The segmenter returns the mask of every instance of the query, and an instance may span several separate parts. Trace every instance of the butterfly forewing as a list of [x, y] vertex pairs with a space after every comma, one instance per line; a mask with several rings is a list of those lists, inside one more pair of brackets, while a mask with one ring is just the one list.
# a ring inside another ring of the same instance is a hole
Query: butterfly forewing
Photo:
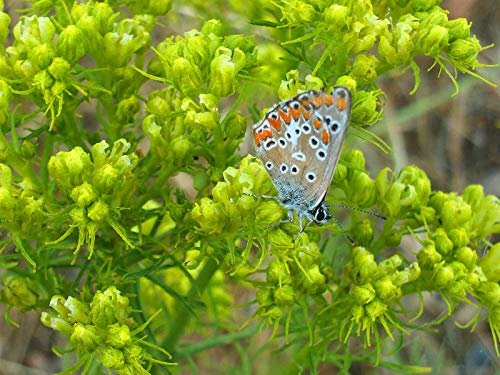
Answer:
[[293, 98], [280, 103], [267, 112], [265, 118], [253, 128], [257, 154], [261, 159], [278, 191], [281, 201], [296, 210], [311, 210], [319, 204], [324, 198], [332, 179], [346, 133], [351, 109], [351, 96], [348, 90], [342, 87], [336, 87], [331, 94], [327, 94], [323, 91], [310, 91], [300, 94]]

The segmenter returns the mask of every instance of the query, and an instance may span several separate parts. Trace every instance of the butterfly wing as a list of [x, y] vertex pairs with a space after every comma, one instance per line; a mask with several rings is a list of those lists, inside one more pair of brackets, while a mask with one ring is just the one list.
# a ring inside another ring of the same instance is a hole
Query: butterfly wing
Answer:
[[322, 91], [309, 91], [298, 95], [291, 99], [281, 102], [266, 113], [265, 118], [253, 128], [257, 154], [261, 159], [278, 191], [279, 197], [283, 204], [298, 211], [311, 210], [323, 200], [330, 184], [335, 170], [346, 133], [351, 109], [351, 93], [345, 88], [336, 86], [331, 94], [326, 94]]
[[[307, 190], [307, 194], [303, 197], [311, 209], [319, 205], [323, 200], [329, 189], [340, 155], [343, 144], [346, 137], [350, 116], [352, 104], [352, 99], [351, 94], [347, 88], [338, 86], [334, 88], [330, 95], [322, 92], [313, 92], [313, 100], [315, 109], [312, 120], [308, 121], [312, 124], [314, 134], [301, 140], [300, 144], [303, 150], [307, 150], [306, 154], [310, 156], [309, 171], [304, 173], [303, 181], [310, 181], [310, 177], [317, 178], [312, 182], [313, 188]], [[316, 147], [312, 139], [318, 139], [319, 143]], [[313, 173], [314, 176], [308, 174]]]

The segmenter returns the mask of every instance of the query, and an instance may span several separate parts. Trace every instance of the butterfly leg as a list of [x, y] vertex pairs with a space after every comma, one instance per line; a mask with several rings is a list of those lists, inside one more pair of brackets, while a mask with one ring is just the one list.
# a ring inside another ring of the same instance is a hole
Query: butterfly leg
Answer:
[[278, 196], [263, 195], [259, 195], [251, 193], [243, 193], [243, 195], [251, 196], [252, 197], [256, 198], [273, 199], [278, 199]]
[[281, 220], [271, 224], [267, 226], [266, 225], [266, 229], [273, 227], [277, 225], [278, 225], [291, 222], [293, 221], [293, 212], [294, 211], [290, 210], [288, 212], [288, 220]]
[[298, 218], [299, 227], [299, 231], [294, 238], [294, 241], [298, 238], [303, 231], [313, 223], [313, 220], [309, 220], [307, 224], [304, 227], [302, 223], [303, 216], [299, 215]]

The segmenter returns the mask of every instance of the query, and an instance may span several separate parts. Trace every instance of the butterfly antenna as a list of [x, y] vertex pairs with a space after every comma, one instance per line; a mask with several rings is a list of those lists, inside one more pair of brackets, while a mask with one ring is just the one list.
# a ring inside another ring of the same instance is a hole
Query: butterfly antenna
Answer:
[[371, 215], [379, 218], [384, 220], [388, 219], [385, 216], [374, 212], [358, 208], [345, 205], [341, 204], [329, 204], [329, 206], [339, 208], [345, 208], [351, 210], [353, 210]]
[[332, 215], [330, 217], [335, 223], [344, 236], [347, 240], [352, 246], [356, 246], [356, 244], [355, 242], [344, 229], [336, 217]]

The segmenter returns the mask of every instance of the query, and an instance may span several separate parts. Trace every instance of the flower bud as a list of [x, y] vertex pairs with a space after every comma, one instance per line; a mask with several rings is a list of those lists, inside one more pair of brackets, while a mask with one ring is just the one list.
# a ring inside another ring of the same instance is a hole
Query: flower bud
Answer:
[[134, 117], [140, 109], [140, 103], [136, 96], [134, 95], [129, 97], [122, 100], [118, 103], [116, 114], [116, 121], [122, 124], [127, 124], [133, 122]]
[[351, 93], [355, 93], [357, 89], [357, 82], [354, 78], [349, 75], [345, 75], [340, 77], [339, 77], [335, 83], [336, 86], [343, 86], [348, 88], [351, 92]]
[[38, 297], [30, 279], [14, 276], [8, 276], [3, 278], [2, 284], [5, 288], [1, 291], [2, 301], [3, 302], [16, 307], [21, 311], [26, 311], [35, 307]]
[[73, 297], [69, 296], [66, 300], [62, 299], [62, 301], [67, 309], [68, 314], [68, 318], [70, 318], [72, 322], [78, 322], [84, 324], [90, 324], [91, 322], [89, 315], [89, 305]]
[[12, 182], [12, 172], [9, 166], [5, 164], [0, 163], [0, 187], [3, 187], [7, 189], [7, 190], [11, 188]]
[[453, 248], [453, 243], [448, 237], [446, 231], [442, 228], [438, 228], [433, 235], [433, 239], [435, 243], [435, 247], [437, 251], [439, 251], [440, 254], [445, 255], [449, 254]]
[[417, 253], [417, 257], [418, 263], [422, 269], [429, 271], [434, 269], [435, 266], [442, 261], [442, 256], [436, 250], [433, 244], [429, 244], [423, 248]]
[[442, 267], [439, 267], [435, 275], [434, 276], [434, 280], [436, 288], [441, 289], [445, 288], [454, 280], [455, 276], [455, 274], [450, 266], [446, 265]]
[[376, 320], [381, 316], [385, 315], [388, 309], [388, 306], [384, 303], [378, 299], [376, 299], [370, 303], [365, 307], [366, 315], [372, 322]]
[[305, 84], [305, 89], [308, 90], [320, 90], [324, 85], [324, 84], [321, 78], [308, 74], [305, 78], [304, 82]]
[[447, 232], [448, 238], [453, 242], [454, 248], [460, 248], [466, 246], [469, 242], [469, 237], [467, 231], [463, 228], [455, 228], [448, 231]]
[[207, 234], [220, 234], [224, 227], [225, 223], [225, 219], [220, 209], [218, 204], [215, 203], [210, 199], [204, 196], [199, 203], [195, 203], [191, 213], [192, 218], [198, 223], [199, 230]]
[[444, 203], [441, 213], [441, 218], [444, 228], [454, 228], [463, 226], [466, 223], [471, 220], [472, 214], [472, 210], [470, 205], [469, 205], [460, 198], [450, 199]]
[[91, 205], [88, 211], [87, 216], [92, 220], [95, 222], [99, 223], [105, 221], [109, 216], [109, 206], [101, 200], [100, 200]]
[[286, 6], [283, 10], [283, 17], [288, 20], [289, 24], [296, 25], [308, 25], [314, 23], [319, 17], [316, 11], [312, 5], [300, 0], [296, 0], [290, 6]]
[[334, 30], [337, 32], [341, 30], [347, 30], [348, 26], [351, 22], [350, 12], [348, 7], [342, 5], [334, 4], [327, 8], [323, 12], [323, 16], [325, 24], [325, 28], [328, 30]]
[[420, 30], [419, 37], [417, 43], [417, 45], [420, 49], [425, 55], [433, 57], [438, 56], [440, 52], [448, 46], [448, 31], [445, 27], [437, 25], [433, 25], [428, 28]]
[[76, 147], [68, 152], [61, 151], [50, 158], [48, 165], [49, 174], [53, 177], [60, 188], [68, 195], [74, 187], [81, 185], [84, 181], [89, 180], [92, 172], [92, 163], [88, 154], [84, 152], [81, 147]]
[[455, 258], [460, 262], [466, 267], [468, 271], [473, 271], [473, 270], [476, 265], [478, 258], [478, 257], [475, 251], [468, 247], [460, 247], [455, 253]]
[[281, 206], [278, 202], [272, 201], [268, 201], [266, 202], [262, 202], [257, 208], [255, 212], [255, 221], [259, 227], [264, 228], [281, 220], [283, 214], [283, 210]]
[[207, 21], [206, 21], [202, 27], [201, 32], [203, 34], [209, 36], [207, 35], [213, 34], [217, 36], [222, 36], [223, 34], [223, 27], [220, 21], [216, 19], [211, 19]]
[[426, 11], [435, 6], [440, 4], [442, 0], [411, 0], [411, 7], [414, 12], [417, 12]]
[[98, 351], [98, 357], [104, 367], [115, 370], [121, 370], [125, 365], [125, 358], [124, 354], [121, 350], [110, 347], [104, 347]]
[[446, 51], [447, 54], [453, 62], [462, 66], [466, 66], [474, 68], [478, 66], [477, 57], [478, 53], [483, 49], [476, 37], [465, 39], [459, 39], [452, 42], [448, 47]]
[[121, 349], [132, 344], [132, 340], [131, 336], [130, 331], [127, 325], [115, 323], [116, 324], [108, 325], [107, 328], [106, 339], [105, 344], [112, 346], [112, 347]]
[[375, 291], [372, 285], [368, 284], [361, 286], [355, 286], [351, 292], [352, 298], [356, 301], [355, 305], [365, 305], [371, 302], [375, 297]]
[[378, 76], [377, 69], [380, 62], [375, 56], [366, 54], [358, 54], [355, 58], [350, 75], [356, 78], [357, 82], [360, 84], [366, 84], [371, 82], [375, 80]]
[[79, 352], [91, 352], [95, 350], [99, 345], [101, 341], [101, 338], [96, 327], [92, 325], [85, 325], [77, 322], [74, 326], [74, 331], [69, 338], [70, 342], [76, 347]]
[[58, 54], [71, 64], [77, 63], [80, 58], [84, 56], [86, 52], [85, 47], [85, 39], [83, 31], [76, 26], [72, 25], [68, 25], [60, 34], [56, 46]]
[[376, 281], [374, 285], [378, 297], [384, 301], [388, 302], [399, 299], [401, 297], [402, 293], [399, 287], [396, 286], [391, 279], [392, 275], [381, 278]]
[[211, 93], [219, 97], [223, 97], [231, 95], [234, 93], [236, 86], [236, 74], [241, 67], [239, 67], [232, 61], [230, 56], [231, 50], [224, 47], [219, 47], [213, 60], [210, 65], [210, 78], [208, 88]]
[[49, 73], [50, 73], [55, 80], [61, 81], [65, 82], [70, 73], [71, 66], [70, 65], [67, 61], [60, 57], [55, 57], [52, 61], [52, 62], [48, 68]]
[[42, 312], [40, 321], [46, 326], [54, 330], [59, 331], [66, 336], [70, 336], [74, 331], [74, 327], [73, 324], [70, 324], [66, 321], [60, 318], [55, 317], [51, 317], [47, 312]]
[[0, 42], [3, 46], [9, 34], [9, 29], [10, 21], [11, 21], [10, 17], [7, 13], [3, 12], [0, 11]]
[[472, 23], [468, 23], [467, 19], [463, 18], [460, 18], [448, 21], [445, 26], [448, 30], [449, 38], [450, 42], [461, 39], [467, 39], [470, 35], [470, 30]]
[[125, 323], [128, 318], [129, 302], [128, 297], [121, 296], [120, 291], [116, 289], [117, 288], [113, 286], [108, 288], [104, 292], [100, 291], [97, 291], [90, 305], [91, 310], [90, 313], [90, 317], [96, 326], [103, 328], [115, 323]]
[[496, 242], [491, 248], [490, 247], [484, 256], [479, 260], [479, 265], [482, 269], [484, 274], [489, 281], [496, 282], [500, 281], [500, 242]]
[[83, 184], [78, 186], [73, 189], [70, 195], [71, 199], [76, 203], [78, 207], [82, 208], [86, 208], [92, 203], [96, 201], [98, 197], [93, 187], [88, 182], [84, 182]]
[[9, 222], [13, 222], [15, 220], [18, 203], [17, 199], [14, 198], [11, 193], [10, 190], [4, 187], [0, 187], [0, 216], [4, 219]]
[[13, 32], [15, 39], [21, 43], [27, 51], [40, 44], [47, 43], [51, 45], [53, 42], [55, 34], [55, 27], [49, 17], [40, 17], [33, 15], [34, 16], [21, 17], [20, 21], [13, 27]]
[[[92, 5], [91, 13], [91, 17], [89, 17], [95, 25], [93, 28], [99, 35], [103, 36], [107, 33], [112, 31], [114, 23], [118, 20], [119, 14], [114, 12], [112, 7], [106, 3], [99, 2]], [[79, 20], [80, 16], [73, 19]], [[94, 37], [97, 35], [89, 34]]]
[[110, 194], [118, 188], [119, 191], [120, 187], [120, 174], [117, 168], [109, 164], [104, 164], [103, 166], [95, 170], [93, 176], [93, 183], [96, 190], [101, 194]]
[[37, 68], [41, 70], [46, 69], [50, 66], [53, 60], [56, 56], [56, 53], [52, 47], [48, 44], [40, 44], [30, 50], [29, 55], [29, 59]]
[[351, 121], [365, 125], [371, 125], [378, 121], [382, 114], [380, 107], [381, 107], [381, 100], [380, 102], [381, 92], [377, 90], [375, 91], [359, 91], [355, 92], [354, 97], [354, 105], [352, 109], [352, 119]]
[[186, 94], [193, 94], [198, 92], [203, 85], [203, 77], [201, 72], [198, 66], [192, 64], [186, 59], [182, 57], [179, 57], [174, 60], [172, 67], [172, 78], [176, 80], [182, 92]]
[[290, 306], [294, 304], [295, 300], [295, 293], [291, 285], [284, 285], [284, 286], [278, 287], [274, 292], [274, 297], [275, 303], [281, 306]]

